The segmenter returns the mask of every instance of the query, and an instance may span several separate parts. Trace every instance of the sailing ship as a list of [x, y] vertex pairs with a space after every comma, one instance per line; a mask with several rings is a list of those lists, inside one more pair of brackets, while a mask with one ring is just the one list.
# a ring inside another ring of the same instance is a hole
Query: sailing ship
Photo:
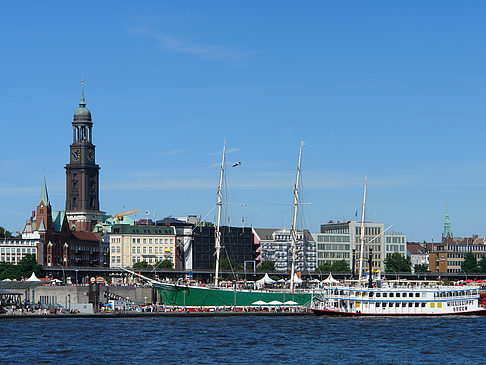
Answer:
[[310, 308], [316, 315], [367, 316], [422, 316], [457, 315], [481, 315], [486, 314], [485, 302], [480, 298], [479, 286], [468, 286], [464, 287], [452, 286], [446, 286], [437, 281], [431, 282], [424, 281], [420, 282], [400, 281], [382, 281], [379, 277], [379, 273], [373, 280], [373, 255], [370, 245], [369, 252], [368, 267], [369, 271], [367, 281], [363, 276], [363, 260], [365, 248], [364, 243], [364, 224], [367, 180], [365, 179], [361, 225], [361, 243], [359, 263], [359, 276], [357, 281], [351, 281], [341, 284], [337, 283], [331, 284], [324, 288], [322, 292], [313, 297]]
[[215, 228], [215, 255], [216, 261], [214, 286], [204, 286], [189, 284], [179, 284], [150, 281], [160, 294], [164, 304], [172, 306], [199, 307], [231, 306], [235, 307], [259, 305], [308, 305], [312, 295], [308, 290], [295, 289], [295, 263], [297, 247], [297, 238], [296, 219], [298, 210], [299, 184], [303, 141], [300, 147], [296, 181], [294, 187], [294, 209], [291, 230], [291, 248], [292, 260], [290, 284], [290, 289], [247, 289], [240, 287], [224, 288], [219, 286], [219, 277], [221, 245], [221, 214], [223, 203], [223, 197], [222, 186], [224, 173], [226, 142], [224, 144], [220, 172], [220, 176], [217, 194], [218, 198], [217, 202], [218, 212]]

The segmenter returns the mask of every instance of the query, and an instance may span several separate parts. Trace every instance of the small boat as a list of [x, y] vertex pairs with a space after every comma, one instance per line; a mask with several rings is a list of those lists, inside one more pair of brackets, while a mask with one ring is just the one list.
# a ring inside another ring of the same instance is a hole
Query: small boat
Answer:
[[414, 283], [396, 281], [394, 282], [386, 282], [376, 287], [372, 287], [355, 284], [330, 286], [325, 288], [323, 293], [313, 298], [310, 308], [316, 315], [366, 316], [429, 316], [452, 315], [486, 315], [486, 309], [480, 297], [479, 286], [444, 286], [437, 282], [418, 282]]

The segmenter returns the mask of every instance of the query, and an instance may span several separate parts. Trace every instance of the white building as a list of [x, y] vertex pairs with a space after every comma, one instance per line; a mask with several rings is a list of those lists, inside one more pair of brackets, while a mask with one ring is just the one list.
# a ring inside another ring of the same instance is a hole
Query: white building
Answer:
[[[359, 266], [361, 245], [361, 222], [351, 221], [344, 222], [330, 222], [321, 226], [321, 233], [315, 233], [313, 234], [317, 247], [317, 266], [335, 263], [333, 262], [344, 260], [352, 270], [354, 263], [355, 271], [359, 270]], [[373, 262], [373, 268], [378, 269], [383, 272], [385, 268], [384, 261], [387, 255], [397, 252], [406, 257], [407, 253], [406, 248], [406, 235], [394, 232], [384, 232], [385, 228], [383, 223], [379, 223], [365, 222], [363, 261], [363, 269], [367, 269], [368, 265], [369, 249], [372, 248]]]
[[27, 239], [15, 238], [10, 239], [4, 239], [0, 240], [0, 262], [7, 262], [13, 264], [18, 264], [19, 261], [27, 255], [31, 254], [35, 255], [38, 262], [43, 263], [38, 259], [43, 257], [41, 250], [42, 250], [42, 246], [41, 242], [39, 238]]
[[[275, 229], [264, 229], [254, 228], [253, 233], [255, 237], [255, 242], [260, 244], [260, 261], [271, 261], [275, 262], [275, 271], [291, 272], [292, 258], [291, 245], [290, 230], [285, 228], [277, 230]], [[295, 271], [310, 272], [315, 271], [316, 258], [315, 243], [313, 238], [308, 230], [301, 230], [297, 232]]]

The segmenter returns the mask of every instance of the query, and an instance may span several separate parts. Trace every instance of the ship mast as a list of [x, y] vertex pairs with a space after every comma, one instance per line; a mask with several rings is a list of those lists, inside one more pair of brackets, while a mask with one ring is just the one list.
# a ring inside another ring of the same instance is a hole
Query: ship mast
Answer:
[[217, 287], [219, 283], [218, 281], [220, 260], [221, 240], [220, 224], [221, 222], [222, 200], [222, 187], [224, 170], [225, 152], [226, 141], [225, 139], [223, 149], [221, 167], [220, 173], [220, 177], [217, 194], [218, 196], [218, 203], [217, 201], [218, 209], [218, 214], [217, 221], [215, 229], [215, 252], [216, 258], [215, 279], [215, 286]]
[[291, 238], [291, 247], [292, 257], [291, 274], [290, 289], [292, 293], [294, 290], [295, 260], [296, 258], [296, 248], [297, 250], [296, 244], [297, 240], [296, 223], [298, 207], [298, 201], [300, 173], [302, 149], [305, 144], [302, 140], [301, 142], [297, 171], [297, 175], [296, 180], [294, 187], [294, 210], [292, 224], [290, 232]]
[[[361, 227], [360, 237], [361, 247], [360, 251], [359, 272], [359, 279], [358, 277], [359, 282], [361, 281], [362, 277], [363, 264], [364, 248], [364, 223], [365, 211], [366, 193], [367, 181], [367, 177], [365, 177], [364, 191], [363, 200], [362, 210]], [[371, 266], [370, 268], [370, 276], [371, 274]]]

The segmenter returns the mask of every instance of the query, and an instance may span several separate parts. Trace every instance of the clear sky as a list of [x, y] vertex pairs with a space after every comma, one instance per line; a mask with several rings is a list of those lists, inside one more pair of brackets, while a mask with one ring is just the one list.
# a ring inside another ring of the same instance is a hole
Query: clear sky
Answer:
[[361, 206], [364, 176], [368, 176], [367, 219], [393, 225], [393, 230], [407, 233], [409, 240], [439, 240], [447, 203], [454, 235], [486, 234], [486, 156], [485, 151], [486, 81], [486, 2], [416, 1], [397, 2], [329, 1], [204, 1], [7, 2], [2, 5], [0, 83], [0, 225], [12, 231], [21, 230], [39, 198], [44, 169], [51, 202], [55, 210], [65, 209], [65, 170], [72, 136], [71, 121], [80, 97], [80, 80], [84, 74], [86, 103], [93, 115], [96, 160], [100, 167], [100, 209], [112, 213], [137, 208], [160, 217], [192, 214], [213, 217], [223, 140], [227, 138], [229, 164], [242, 160], [241, 166], [230, 168], [228, 180], [231, 205], [227, 206], [232, 224], [241, 225], [242, 217], [258, 228], [290, 226], [293, 187], [300, 139], [306, 142], [302, 164], [305, 200], [303, 224], [315, 233], [328, 220], [352, 219]]

